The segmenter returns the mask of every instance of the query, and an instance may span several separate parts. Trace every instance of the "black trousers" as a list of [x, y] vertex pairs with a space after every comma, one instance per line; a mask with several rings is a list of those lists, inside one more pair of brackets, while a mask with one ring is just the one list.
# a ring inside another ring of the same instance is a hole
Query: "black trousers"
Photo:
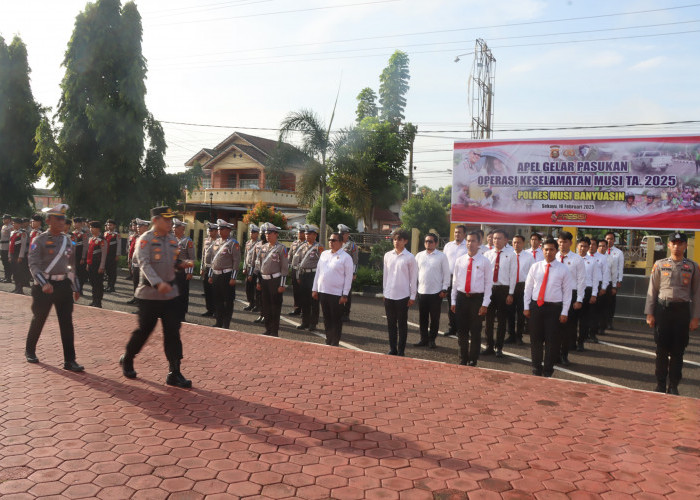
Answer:
[[292, 268], [291, 275], [291, 281], [293, 296], [293, 300], [294, 302], [293, 306], [295, 310], [301, 310], [302, 305], [301, 290], [301, 286], [300, 282], [297, 278], [297, 270]]
[[[455, 314], [451, 310], [451, 306], [453, 305], [451, 301], [452, 291], [452, 285], [447, 289], [448, 311], [448, 329], [446, 334], [456, 334], [456, 321]], [[451, 276], [450, 283], [453, 281]]]
[[26, 340], [26, 353], [35, 354], [36, 347], [44, 325], [53, 304], [57, 315], [65, 362], [75, 361], [74, 336], [74, 330], [72, 318], [73, 304], [71, 281], [66, 279], [62, 281], [49, 281], [54, 288], [53, 293], [49, 294], [43, 292], [41, 285], [34, 285], [31, 290], [32, 298], [32, 304], [31, 308], [33, 314]]
[[456, 300], [456, 310], [455, 315], [457, 326], [457, 332], [459, 348], [460, 364], [465, 365], [470, 362], [476, 362], [479, 356], [481, 341], [481, 335], [484, 317], [478, 314], [479, 310], [483, 303], [484, 294], [466, 294], [462, 292], [458, 292]]
[[105, 268], [105, 274], [107, 278], [107, 283], [109, 288], [113, 288], [115, 286], [117, 274], [117, 270], [116, 251], [113, 255], [110, 251], [106, 259]]
[[76, 271], [75, 272], [79, 282], [79, 286], [81, 294], [85, 285], [89, 282], [89, 274], [87, 268], [85, 264], [80, 264], [82, 252], [80, 256], [76, 256], [76, 261], [77, 263], [75, 267]]
[[205, 305], [207, 313], [215, 314], [215, 305], [213, 295], [213, 285], [209, 283], [208, 279], [210, 267], [207, 266], [203, 275], [202, 284], [203, 282], [203, 289], [205, 297]]
[[19, 251], [17, 251], [11, 255], [11, 269], [16, 289], [29, 286], [30, 275], [28, 267], [28, 258], [25, 256], [20, 263], [19, 258]]
[[104, 293], [104, 275], [98, 272], [99, 268], [99, 262], [93, 262], [88, 268], [89, 278], [92, 290], [92, 305], [96, 306], [101, 307]]
[[323, 312], [324, 327], [326, 336], [326, 345], [338, 346], [341, 339], [343, 322], [342, 318], [345, 308], [345, 304], [338, 304], [341, 296], [323, 293], [319, 293], [319, 302]]
[[9, 255], [9, 250], [0, 250], [0, 261], [2, 262], [3, 266], [5, 280], [9, 282], [12, 278], [12, 270]]
[[189, 295], [190, 281], [186, 279], [187, 275], [185, 272], [179, 272], [179, 271], [175, 273], [175, 282], [177, 285], [179, 294], [178, 298], [179, 308], [181, 312], [181, 321], [184, 321], [186, 315], [188, 311], [189, 301]]
[[131, 337], [126, 346], [126, 356], [132, 358], [138, 354], [146, 343], [156, 325], [159, 318], [161, 319], [163, 330], [164, 348], [167, 359], [171, 365], [179, 362], [183, 356], [183, 350], [180, 336], [181, 316], [178, 310], [177, 297], [169, 300], [138, 300], [138, 328], [133, 331]]
[[260, 277], [254, 273], [246, 277], [246, 298], [250, 306], [255, 307], [260, 307], [260, 293], [256, 287], [257, 283], [260, 281]]
[[132, 266], [132, 279], [133, 289], [135, 293], [135, 291], [138, 286], [140, 278], [140, 268]]
[[580, 315], [581, 309], [574, 309], [574, 303], [577, 302], [577, 290], [573, 290], [572, 293], [571, 305], [567, 313], [567, 322], [563, 324], [559, 323], [561, 345], [560, 350], [561, 356], [566, 357], [568, 354], [572, 346], [575, 346], [576, 342], [577, 327]]
[[668, 376], [670, 386], [677, 386], [682, 377], [683, 354], [689, 342], [690, 304], [686, 302], [680, 303], [671, 303], [666, 306], [657, 303], [655, 310], [655, 331], [654, 335], [656, 344], [656, 377], [658, 382], [665, 384]]
[[232, 272], [213, 275], [213, 289], [215, 308], [216, 322], [214, 326], [227, 329], [231, 326], [230, 325], [234, 308], [234, 304], [236, 292], [235, 286], [231, 286], [230, 283]]
[[599, 296], [598, 315], [598, 334], [605, 334], [608, 324], [609, 313], [610, 307], [610, 303], [613, 299], [612, 291], [613, 287], [612, 285], [608, 285], [606, 289], [606, 293], [603, 297]]
[[[486, 327], [485, 331], [486, 337], [487, 347], [490, 348], [502, 349], [504, 344], [507, 321], [508, 313], [508, 306], [506, 302], [509, 290], [509, 286], [493, 286], [490, 305], [489, 304], [486, 319]], [[494, 342], [494, 321], [496, 318], [498, 322], [495, 343]]]
[[302, 313], [301, 317], [302, 325], [314, 327], [318, 324], [320, 311], [319, 308], [319, 301], [313, 300], [312, 293], [313, 284], [316, 273], [314, 272], [301, 274], [300, 279], [298, 280], [300, 291], [300, 304]]
[[419, 309], [419, 328], [421, 341], [434, 341], [437, 337], [439, 326], [441, 311], [442, 299], [438, 293], [434, 294], [418, 294], [417, 298]]
[[582, 303], [582, 307], [579, 311], [577, 320], [577, 324], [574, 328], [574, 335], [576, 335], [576, 331], [578, 331], [577, 342], [578, 345], [582, 345], [589, 338], [591, 329], [591, 323], [594, 309], [596, 304], [590, 304], [590, 300], [592, 296], [592, 287], [587, 287], [585, 290], [585, 294]]
[[523, 314], [524, 306], [524, 282], [518, 282], [515, 287], [513, 297], [513, 303], [509, 306], [508, 313], [508, 333], [509, 337], [514, 337], [522, 340], [523, 334], [525, 331], [525, 327], [526, 319]]
[[559, 354], [561, 342], [559, 338], [560, 334], [559, 319], [562, 313], [562, 303], [549, 303], [545, 302], [541, 307], [537, 305], [537, 301], [531, 301], [530, 306], [529, 331], [531, 344], [531, 355], [533, 374], [537, 375], [552, 376], [554, 369], [554, 363]]
[[352, 296], [352, 290], [350, 290], [347, 297], [347, 301], [343, 306], [344, 311], [343, 316], [347, 318], [349, 318], [350, 310], [351, 310]]
[[[615, 315], [616, 305], [616, 301], [617, 295], [610, 293], [608, 299], [606, 314], [607, 326], [612, 324]], [[611, 289], [615, 287], [612, 284]]]
[[283, 294], [278, 291], [281, 281], [281, 277], [267, 279], [261, 278], [262, 298], [262, 314], [265, 320], [266, 335], [278, 337], [281, 311], [283, 300]]
[[407, 339], [408, 303], [409, 297], [396, 300], [388, 299], [384, 299], [385, 310], [387, 318], [389, 342], [390, 346], [390, 354], [404, 356]]

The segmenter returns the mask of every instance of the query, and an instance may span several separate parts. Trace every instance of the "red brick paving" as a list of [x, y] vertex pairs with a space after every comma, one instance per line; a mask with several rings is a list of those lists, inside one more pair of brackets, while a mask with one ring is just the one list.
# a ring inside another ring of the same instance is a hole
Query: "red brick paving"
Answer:
[[700, 498], [700, 400], [364, 353], [185, 324], [182, 329], [185, 350], [184, 373], [193, 379], [194, 389], [185, 390], [164, 386], [166, 368], [159, 331], [136, 360], [137, 380], [123, 378], [117, 362], [136, 319], [132, 315], [78, 306], [75, 311], [77, 359], [87, 368], [84, 374], [64, 372], [55, 316], [50, 316], [38, 348], [39, 365], [27, 364], [23, 357], [24, 340], [30, 319], [30, 298], [0, 292], [0, 345], [6, 355], [0, 369], [0, 495], [3, 499], [57, 496], [61, 498], [231, 498], [253, 496], [268, 498], [383, 498], [387, 499], [532, 498]]

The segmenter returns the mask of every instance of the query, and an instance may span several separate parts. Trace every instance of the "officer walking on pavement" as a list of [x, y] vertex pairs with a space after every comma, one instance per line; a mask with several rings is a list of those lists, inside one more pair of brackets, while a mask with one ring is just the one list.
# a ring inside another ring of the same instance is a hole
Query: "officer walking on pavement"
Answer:
[[240, 246], [237, 240], [230, 236], [234, 225], [220, 219], [217, 221], [220, 236], [218, 240], [213, 243], [211, 250], [213, 254], [211, 266], [207, 279], [213, 287], [213, 291], [216, 315], [216, 327], [229, 329], [234, 307], [236, 279], [240, 263]]
[[63, 233], [65, 216], [68, 205], [61, 204], [43, 211], [47, 214], [48, 230], [40, 234], [34, 239], [29, 252], [29, 267], [35, 283], [32, 289], [32, 308], [33, 316], [26, 339], [25, 356], [28, 363], [39, 363], [35, 349], [52, 305], [55, 307], [63, 347], [64, 369], [80, 373], [84, 368], [76, 362], [74, 343], [74, 330], [72, 317], [73, 301], [80, 297], [79, 287], [72, 267], [74, 250], [70, 237]]
[[301, 323], [296, 329], [307, 329], [310, 331], [315, 331], [319, 318], [319, 302], [312, 299], [312, 291], [318, 263], [320, 256], [324, 249], [317, 240], [319, 228], [312, 224], [305, 225], [305, 232], [306, 242], [300, 246], [295, 255], [297, 257], [298, 267], [296, 271], [297, 281], [300, 288], [300, 292], [299, 296], [302, 313]]
[[253, 311], [255, 308], [260, 306], [256, 298], [256, 285], [259, 277], [254, 273], [255, 255], [255, 247], [258, 241], [260, 229], [257, 225], [251, 223], [249, 226], [250, 233], [250, 237], [246, 243], [245, 248], [244, 262], [243, 271], [246, 276], [246, 298], [249, 304], [243, 309], [246, 311]]
[[215, 315], [215, 308], [213, 294], [213, 288], [208, 279], [211, 266], [211, 262], [214, 255], [211, 250], [212, 245], [218, 238], [218, 225], [213, 223], [208, 223], [208, 237], [204, 240], [202, 248], [202, 256], [200, 260], [202, 282], [205, 299], [205, 305], [206, 311], [200, 316], [210, 317]]
[[698, 328], [700, 321], [700, 270], [697, 263], [684, 257], [688, 245], [686, 234], [678, 232], [669, 235], [668, 245], [672, 255], [668, 258], [659, 260], [654, 265], [650, 279], [645, 307], [646, 323], [654, 329], [654, 337], [656, 344], [656, 371], [657, 385], [654, 391], [678, 395], [678, 386], [682, 377], [683, 354], [689, 342], [689, 332]]
[[178, 310], [178, 291], [175, 282], [175, 268], [187, 269], [193, 267], [193, 261], [180, 261], [178, 243], [172, 232], [172, 220], [175, 215], [169, 207], [162, 206], [151, 209], [152, 228], [139, 238], [135, 254], [140, 266], [141, 280], [135, 294], [138, 300], [138, 328], [133, 331], [125, 352], [120, 359], [124, 377], [135, 378], [134, 359], [144, 346], [160, 318], [163, 328], [164, 349], [169, 365], [169, 372], [166, 379], [166, 384], [184, 388], [192, 387], [192, 382], [184, 377], [179, 369], [183, 355], [180, 334], [181, 314]]
[[[351, 258], [353, 262], [353, 282], [356, 278], [359, 259], [359, 248], [354, 241], [350, 239], [350, 228], [342, 223], [337, 226], [338, 232], [342, 238], [342, 248]], [[348, 294], [347, 300], [344, 305], [344, 312], [342, 321], [346, 322], [349, 321], [352, 299], [352, 289]]]
[[265, 323], [266, 335], [278, 337], [281, 310], [288, 268], [288, 260], [286, 247], [277, 241], [279, 228], [271, 223], [264, 223], [264, 228], [268, 241], [262, 247], [257, 257], [256, 268], [260, 273], [261, 281], [257, 286], [262, 292], [262, 313]]
[[[179, 257], [179, 261], [195, 261], [195, 251], [192, 239], [184, 235], [187, 223], [175, 218], [173, 220], [173, 231], [178, 241], [178, 245], [180, 250]], [[180, 306], [182, 315], [181, 321], [184, 321], [188, 310], [189, 300], [189, 287], [194, 268], [190, 267], [188, 268], [178, 268], [176, 271], [176, 282], [178, 286]]]

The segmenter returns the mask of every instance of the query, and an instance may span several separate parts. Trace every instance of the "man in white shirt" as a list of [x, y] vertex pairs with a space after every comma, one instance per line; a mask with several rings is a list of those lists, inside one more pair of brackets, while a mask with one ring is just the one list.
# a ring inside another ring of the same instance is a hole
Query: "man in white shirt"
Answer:
[[392, 355], [404, 356], [407, 334], [408, 308], [414, 304], [417, 291], [417, 278], [418, 272], [415, 258], [405, 247], [409, 239], [409, 234], [406, 230], [397, 229], [392, 234], [394, 249], [386, 253], [384, 257], [383, 276], [383, 288], [384, 302], [387, 319], [390, 350], [387, 354]]
[[530, 237], [531, 247], [527, 251], [534, 257], [534, 262], [538, 262], [545, 259], [541, 247], [542, 237], [538, 232], [533, 232]]
[[[598, 251], [600, 239], [591, 236], [588, 255], [593, 258], [596, 262], [601, 280], [597, 285], [598, 291], [597, 299], [595, 304], [589, 304], [591, 319], [588, 332], [589, 339], [594, 343], [599, 343], [597, 336], [599, 331], [601, 311], [607, 297], [607, 289], [610, 283], [610, 271], [606, 257]], [[604, 239], [602, 242], [607, 245]]]
[[568, 318], [567, 322], [561, 326], [561, 358], [560, 363], [564, 366], [569, 366], [570, 364], [568, 357], [569, 350], [576, 347], [576, 329], [584, 295], [585, 295], [585, 266], [582, 258], [571, 250], [573, 236], [569, 231], [564, 231], [559, 234], [558, 239], [559, 251], [556, 255], [556, 259], [560, 262], [564, 264], [571, 274], [573, 280], [572, 285], [572, 298], [570, 308], [566, 314]]
[[[606, 314], [608, 301], [611, 293], [611, 275], [609, 262], [606, 254], [607, 250], [607, 241], [603, 239], [595, 239], [591, 238], [591, 248], [588, 253], [594, 253], [601, 269], [602, 279], [596, 305], [596, 314], [597, 322], [594, 333], [596, 338], [594, 342], [598, 341], [597, 336], [605, 333], [607, 322]], [[593, 249], [595, 240], [596, 247], [595, 250]]]
[[605, 239], [608, 244], [607, 255], [610, 261], [611, 269], [611, 278], [612, 284], [611, 289], [611, 293], [608, 298], [607, 316], [607, 328], [612, 329], [616, 306], [616, 296], [622, 284], [624, 269], [624, 254], [619, 248], [615, 247], [615, 233], [610, 231], [605, 234]]
[[419, 316], [420, 341], [413, 346], [420, 347], [428, 346], [432, 348], [436, 347], [435, 340], [438, 332], [442, 301], [450, 287], [451, 271], [448, 260], [444, 253], [437, 250], [438, 236], [433, 233], [427, 233], [424, 239], [425, 250], [415, 256], [418, 269], [418, 294]]
[[[450, 272], [453, 273], [456, 260], [463, 255], [467, 253], [466, 243], [465, 239], [466, 233], [466, 227], [463, 225], [457, 225], [454, 230], [454, 240], [447, 243], [444, 248], [443, 251], [448, 260]], [[448, 320], [449, 322], [447, 331], [445, 333], [446, 336], [456, 334], [455, 317], [450, 307], [448, 310]], [[447, 291], [448, 306], [454, 305], [451, 301], [451, 284]]]
[[532, 373], [537, 376], [551, 377], [554, 369], [554, 360], [558, 358], [560, 349], [559, 332], [559, 326], [567, 321], [567, 313], [570, 305], [573, 280], [565, 265], [555, 259], [558, 247], [557, 242], [552, 238], [545, 240], [543, 246], [544, 260], [533, 264], [527, 276], [524, 293], [524, 314], [529, 320], [529, 328], [531, 344]]
[[513, 298], [513, 302], [508, 311], [508, 336], [504, 342], [506, 344], [511, 344], [524, 345], [523, 338], [523, 334], [525, 330], [525, 318], [523, 314], [523, 301], [525, 280], [531, 266], [535, 262], [532, 253], [524, 250], [524, 237], [518, 234], [513, 237], [512, 242], [514, 252], [516, 256], [516, 283]]
[[476, 366], [480, 349], [482, 324], [490, 303], [491, 291], [493, 283], [492, 272], [490, 261], [479, 252], [479, 247], [481, 240], [479, 233], [475, 231], [466, 236], [468, 253], [457, 260], [454, 271], [452, 290], [452, 309], [456, 316], [460, 359], [460, 365]]
[[354, 264], [352, 257], [342, 249], [342, 236], [338, 233], [332, 233], [329, 239], [330, 249], [322, 252], [318, 262], [312, 288], [312, 298], [319, 301], [323, 314], [324, 325], [327, 345], [338, 346], [341, 338], [344, 312], [345, 305], [348, 299], [353, 280]]
[[599, 285], [602, 280], [602, 276], [599, 264], [596, 258], [589, 254], [590, 244], [590, 238], [584, 237], [579, 240], [577, 248], [578, 254], [584, 260], [585, 280], [585, 285], [583, 301], [579, 316], [577, 347], [577, 351], [581, 352], [584, 351], [584, 342], [590, 338], [596, 338], [595, 331], [591, 327], [598, 321], [595, 315]]
[[[495, 354], [499, 358], [503, 356], [502, 350], [505, 338], [508, 313], [508, 309], [513, 302], [513, 296], [517, 279], [517, 268], [515, 252], [505, 249], [507, 238], [505, 231], [501, 229], [497, 229], [492, 232], [493, 249], [488, 251], [483, 255], [491, 262], [493, 270], [493, 283], [491, 300], [486, 317], [486, 327], [485, 331], [487, 346], [480, 355], [490, 355]], [[497, 317], [498, 323], [495, 342], [494, 341], [494, 322]]]

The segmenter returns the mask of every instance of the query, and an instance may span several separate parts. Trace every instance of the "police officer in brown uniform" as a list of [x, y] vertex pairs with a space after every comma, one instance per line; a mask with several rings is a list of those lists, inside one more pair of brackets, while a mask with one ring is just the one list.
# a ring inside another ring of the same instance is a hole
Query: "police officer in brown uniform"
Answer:
[[86, 264], [92, 291], [92, 301], [89, 306], [101, 308], [104, 291], [104, 275], [107, 258], [107, 251], [105, 242], [100, 231], [101, 225], [99, 221], [90, 221], [90, 227], [92, 235], [88, 241], [88, 249], [86, 257]]
[[264, 223], [264, 228], [268, 241], [262, 247], [257, 257], [256, 268], [260, 272], [261, 282], [256, 286], [262, 291], [262, 312], [266, 329], [265, 334], [278, 337], [281, 310], [288, 268], [287, 248], [277, 241], [279, 228], [271, 223]]
[[74, 261], [73, 270], [74, 268], [78, 279], [81, 295], [82, 293], [82, 288], [87, 280], [87, 273], [85, 269], [85, 256], [87, 252], [87, 243], [89, 236], [83, 229], [85, 219], [81, 217], [74, 217], [74, 231], [69, 234], [74, 245], [74, 250], [73, 255]]
[[29, 247], [27, 231], [23, 228], [24, 218], [16, 217], [13, 221], [13, 230], [11, 234], [9, 246], [9, 251], [11, 262], [12, 273], [15, 285], [13, 293], [23, 294], [23, 288], [29, 285], [29, 273], [27, 263], [27, 256]]
[[258, 258], [263, 247], [267, 242], [266, 225], [261, 223], [260, 230], [260, 238], [254, 246], [253, 249], [253, 260], [254, 264], [252, 273], [255, 277], [256, 285], [256, 307], [252, 310], [255, 312], [259, 312], [259, 317], [254, 320], [255, 323], [263, 323], [265, 319], [262, 312], [262, 290], [258, 286], [261, 282], [262, 279], [260, 275], [259, 263]]
[[29, 267], [35, 283], [32, 289], [32, 309], [33, 315], [26, 341], [25, 356], [28, 363], [38, 363], [36, 348], [40, 335], [52, 305], [55, 307], [62, 342], [64, 359], [64, 369], [79, 372], [85, 369], [75, 361], [74, 330], [72, 318], [73, 301], [78, 299], [80, 295], [79, 288], [72, 265], [74, 248], [69, 236], [63, 233], [65, 214], [69, 206], [60, 204], [52, 208], [45, 209], [49, 229], [35, 237], [29, 252]]
[[[350, 232], [350, 228], [342, 223], [337, 226], [338, 231], [342, 238], [342, 249], [351, 256], [353, 263], [353, 281], [356, 278], [359, 259], [359, 248], [354, 241], [349, 238]], [[344, 305], [344, 312], [342, 321], [346, 322], [349, 321], [349, 317], [352, 300], [352, 289], [348, 294], [347, 301]]]
[[253, 311], [257, 305], [259, 308], [259, 304], [256, 300], [256, 285], [258, 276], [254, 273], [255, 261], [255, 247], [258, 241], [260, 229], [257, 225], [251, 223], [249, 227], [250, 233], [250, 237], [246, 243], [245, 247], [245, 251], [243, 271], [246, 276], [246, 298], [249, 304], [243, 309], [246, 311]]
[[700, 319], [700, 270], [697, 263], [684, 257], [687, 246], [687, 234], [677, 232], [670, 235], [668, 241], [671, 257], [657, 261], [654, 265], [651, 275], [648, 289], [645, 310], [647, 324], [654, 329], [654, 338], [657, 346], [656, 353], [656, 371], [657, 384], [655, 391], [678, 395], [678, 385], [682, 377], [683, 354], [689, 342], [689, 331], [697, 329]]
[[218, 225], [214, 223], [207, 223], [208, 235], [205, 239], [202, 246], [202, 256], [200, 260], [200, 272], [202, 279], [206, 311], [200, 316], [210, 317], [215, 315], [215, 308], [213, 296], [213, 288], [208, 279], [213, 254], [211, 251], [212, 244], [219, 238]]
[[141, 280], [135, 294], [138, 300], [138, 328], [133, 331], [125, 352], [120, 359], [124, 376], [135, 379], [134, 359], [144, 346], [160, 318], [162, 322], [165, 354], [169, 364], [169, 372], [166, 379], [166, 384], [184, 388], [190, 388], [192, 383], [181, 374], [180, 365], [183, 355], [180, 335], [181, 313], [178, 309], [178, 291], [175, 282], [175, 268], [187, 269], [193, 266], [193, 261], [180, 260], [178, 243], [172, 232], [172, 220], [175, 215], [169, 207], [162, 206], [151, 209], [153, 227], [141, 236], [137, 242], [135, 254], [140, 266]]
[[[178, 241], [178, 245], [180, 250], [179, 256], [179, 260], [195, 262], [195, 251], [193, 242], [185, 233], [186, 223], [174, 217], [173, 222], [173, 231]], [[193, 267], [188, 268], [178, 268], [176, 271], [176, 281], [179, 292], [180, 307], [182, 316], [181, 320], [183, 321], [188, 310], [189, 300], [189, 285], [192, 278], [193, 271]]]
[[305, 225], [305, 232], [306, 242], [299, 247], [295, 255], [298, 265], [296, 271], [297, 281], [299, 285], [300, 291], [299, 295], [302, 314], [301, 323], [296, 329], [307, 329], [310, 331], [315, 331], [319, 318], [319, 301], [312, 299], [313, 284], [320, 256], [324, 249], [317, 240], [319, 228], [312, 224]]
[[107, 277], [108, 287], [104, 290], [107, 292], [115, 292], [115, 287], [117, 272], [117, 264], [118, 258], [121, 254], [121, 238], [119, 234], [116, 230], [116, 221], [113, 219], [108, 219], [106, 223], [106, 230], [104, 234], [105, 244], [105, 249], [107, 252], [107, 258], [105, 270], [105, 273]]
[[219, 218], [218, 223], [220, 237], [212, 245], [211, 250], [214, 254], [208, 278], [209, 282], [213, 286], [216, 320], [215, 327], [229, 329], [234, 307], [236, 279], [241, 259], [240, 252], [240, 246], [237, 240], [231, 237], [231, 232], [235, 226]]
[[301, 314], [302, 310], [301, 285], [298, 280], [298, 274], [299, 258], [298, 251], [306, 242], [305, 232], [307, 225], [297, 225], [297, 226], [294, 232], [298, 237], [291, 243], [288, 255], [291, 269], [291, 282], [294, 301], [294, 307], [292, 311], [287, 314], [291, 316], [297, 316]]

